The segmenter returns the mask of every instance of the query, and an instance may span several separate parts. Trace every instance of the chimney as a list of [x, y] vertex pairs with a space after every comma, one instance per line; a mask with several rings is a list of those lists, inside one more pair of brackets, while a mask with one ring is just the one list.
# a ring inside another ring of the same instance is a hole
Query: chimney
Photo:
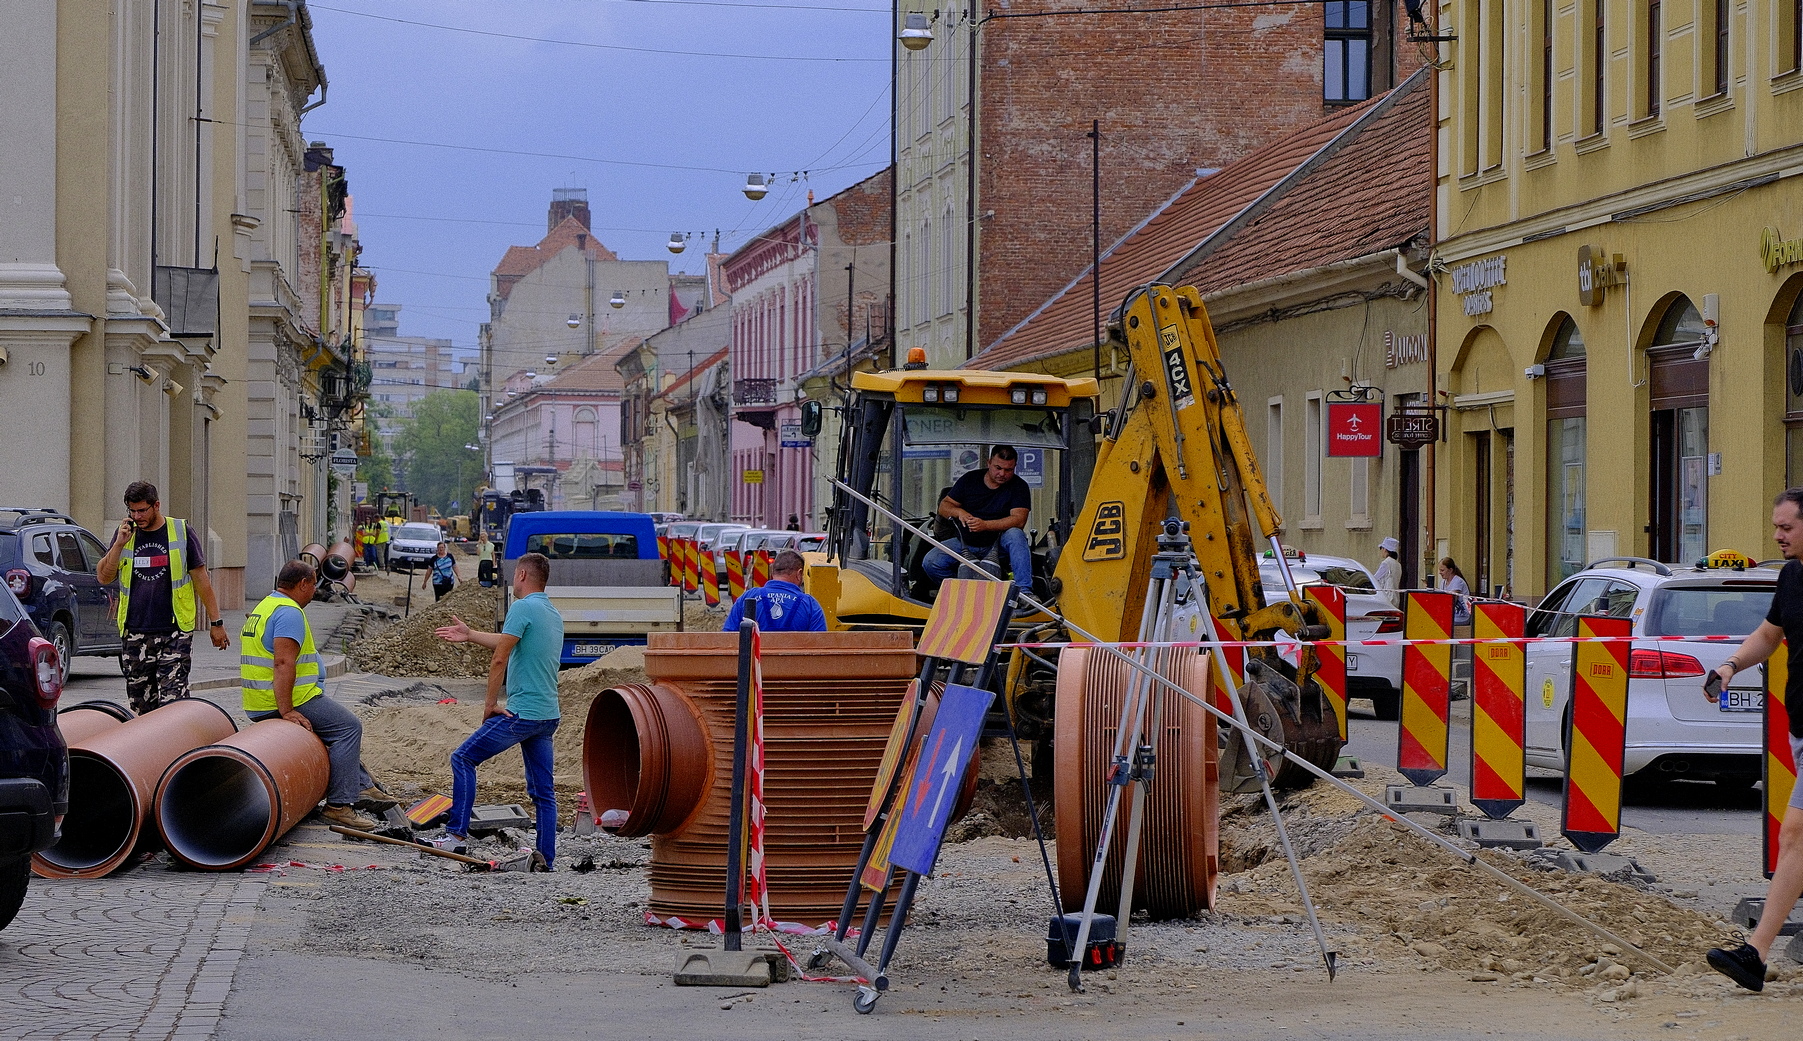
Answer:
[[547, 224], [547, 234], [567, 217], [574, 217], [585, 229], [590, 227], [590, 214], [585, 188], [558, 188], [553, 190], [553, 197], [548, 211]]

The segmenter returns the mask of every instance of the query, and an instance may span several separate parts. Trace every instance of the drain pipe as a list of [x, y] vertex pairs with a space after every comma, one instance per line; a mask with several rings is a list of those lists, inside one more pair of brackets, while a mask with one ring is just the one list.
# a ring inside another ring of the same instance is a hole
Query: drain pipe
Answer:
[[88, 701], [61, 709], [57, 715], [57, 722], [66, 744], [72, 747], [134, 718], [130, 710], [110, 702], [98, 701]]
[[247, 865], [315, 808], [325, 794], [331, 768], [324, 744], [308, 730], [284, 719], [265, 719], [215, 744], [193, 749], [175, 760], [161, 776], [153, 801], [158, 829], [171, 856], [199, 870], [233, 870]]
[[224, 709], [206, 700], [181, 699], [71, 744], [69, 811], [63, 822], [59, 842], [32, 857], [32, 870], [41, 877], [90, 879], [102, 877], [119, 868], [144, 844], [144, 828], [157, 782], [172, 762], [192, 749], [223, 740], [236, 732], [235, 724]]

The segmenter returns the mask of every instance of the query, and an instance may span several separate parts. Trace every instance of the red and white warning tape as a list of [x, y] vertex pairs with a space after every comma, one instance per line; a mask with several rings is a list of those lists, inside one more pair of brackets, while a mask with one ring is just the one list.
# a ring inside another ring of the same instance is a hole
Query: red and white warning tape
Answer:
[[[1717, 643], [1741, 641], [1746, 637], [1730, 635], [1698, 636], [1563, 637], [1410, 639], [1322, 640], [1303, 641], [1313, 646], [1371, 647], [1422, 645], [1473, 645], [1506, 642], [1532, 644], [1627, 643]], [[1299, 642], [1286, 636], [1286, 639], [1265, 641], [1247, 640], [1141, 642], [1137, 641], [1107, 642], [1065, 641], [997, 643], [995, 649], [1050, 649], [1108, 647], [1119, 649], [1206, 648], [1291, 648]]]

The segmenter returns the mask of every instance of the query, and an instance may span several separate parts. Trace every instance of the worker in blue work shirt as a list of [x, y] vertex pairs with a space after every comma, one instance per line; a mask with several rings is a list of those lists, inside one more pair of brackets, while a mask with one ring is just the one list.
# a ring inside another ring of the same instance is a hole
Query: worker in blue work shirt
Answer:
[[825, 615], [818, 601], [800, 587], [805, 562], [800, 554], [792, 550], [783, 550], [776, 555], [771, 566], [772, 580], [764, 586], [749, 590], [734, 603], [728, 614], [724, 627], [725, 631], [736, 632], [748, 610], [762, 632], [783, 631], [791, 632], [802, 631], [821, 632], [827, 629]]

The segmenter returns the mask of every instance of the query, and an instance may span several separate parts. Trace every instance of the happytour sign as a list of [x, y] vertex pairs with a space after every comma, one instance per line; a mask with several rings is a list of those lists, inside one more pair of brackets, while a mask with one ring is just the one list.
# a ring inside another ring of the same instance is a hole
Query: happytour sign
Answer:
[[1375, 457], [1380, 455], [1383, 436], [1382, 404], [1377, 402], [1330, 402], [1327, 406], [1328, 431], [1327, 452], [1328, 457]]

